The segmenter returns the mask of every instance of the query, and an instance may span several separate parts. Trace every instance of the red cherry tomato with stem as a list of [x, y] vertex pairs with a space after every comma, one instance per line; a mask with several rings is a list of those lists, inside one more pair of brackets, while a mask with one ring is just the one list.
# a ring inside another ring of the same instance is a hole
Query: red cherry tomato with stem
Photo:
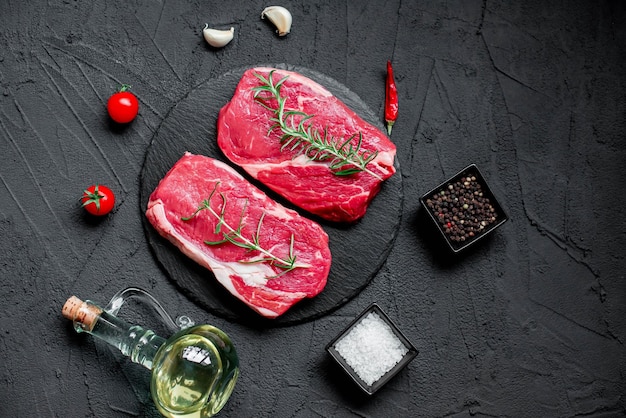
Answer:
[[107, 109], [110, 116], [116, 123], [129, 123], [137, 116], [139, 105], [138, 101], [135, 95], [129, 91], [130, 86], [125, 84], [121, 86], [119, 91], [111, 95], [107, 103]]
[[82, 207], [89, 213], [96, 216], [102, 216], [108, 214], [114, 208], [115, 202], [115, 196], [113, 191], [109, 187], [102, 185], [97, 184], [90, 186], [83, 192], [83, 196], [81, 197]]

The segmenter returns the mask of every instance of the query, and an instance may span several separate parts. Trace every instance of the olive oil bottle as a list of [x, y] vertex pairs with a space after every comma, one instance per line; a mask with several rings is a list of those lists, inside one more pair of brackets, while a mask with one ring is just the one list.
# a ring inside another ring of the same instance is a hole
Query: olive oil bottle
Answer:
[[[92, 301], [83, 301], [72, 295], [61, 309], [63, 316], [73, 321], [76, 332], [86, 332], [117, 348], [132, 361], [141, 365], [152, 371], [151, 382], [151, 395], [160, 413], [171, 418], [211, 417], [221, 410], [231, 395], [239, 374], [239, 363], [236, 351], [229, 337], [222, 330], [210, 325], [196, 325], [180, 330], [167, 339], [160, 337], [150, 330], [136, 325], [129, 324], [112, 313], [115, 309], [102, 309]], [[133, 294], [145, 297], [150, 295], [139, 289], [126, 290], [126, 295]], [[157, 301], [157, 309], [162, 309]]]

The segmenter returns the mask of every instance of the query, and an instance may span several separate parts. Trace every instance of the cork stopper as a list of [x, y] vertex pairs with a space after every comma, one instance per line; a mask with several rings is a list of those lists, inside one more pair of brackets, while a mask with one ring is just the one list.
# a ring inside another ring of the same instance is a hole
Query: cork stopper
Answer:
[[87, 302], [85, 302], [75, 296], [71, 296], [64, 305], [62, 309], [62, 315], [66, 318], [73, 321], [76, 324], [80, 324], [83, 329], [88, 331], [92, 330], [98, 318], [102, 312], [102, 310], [96, 306]]

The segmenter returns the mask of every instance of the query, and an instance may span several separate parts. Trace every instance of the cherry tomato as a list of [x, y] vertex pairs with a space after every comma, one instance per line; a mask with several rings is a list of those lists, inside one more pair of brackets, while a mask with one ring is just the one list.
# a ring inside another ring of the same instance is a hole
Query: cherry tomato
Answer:
[[105, 186], [96, 184], [91, 186], [90, 186], [83, 192], [83, 196], [81, 198], [82, 205], [88, 213], [98, 216], [102, 216], [108, 214], [113, 208], [115, 204], [115, 196], [112, 190]]
[[139, 104], [135, 95], [129, 91], [130, 86], [123, 84], [119, 91], [111, 95], [107, 103], [107, 109], [110, 116], [116, 123], [129, 123], [137, 116]]

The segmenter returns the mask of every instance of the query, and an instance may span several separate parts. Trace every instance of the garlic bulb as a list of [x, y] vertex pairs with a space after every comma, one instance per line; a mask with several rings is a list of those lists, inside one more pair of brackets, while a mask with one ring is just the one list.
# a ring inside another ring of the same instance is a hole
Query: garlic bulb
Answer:
[[279, 36], [284, 36], [291, 32], [290, 31], [292, 23], [292, 16], [290, 12], [285, 8], [281, 6], [269, 6], [264, 9], [261, 15], [262, 20], [266, 17], [276, 26], [277, 30]]
[[208, 27], [208, 23], [203, 30], [203, 36], [208, 44], [214, 47], [222, 47], [226, 45], [233, 39], [234, 35], [234, 27], [232, 27], [228, 30], [222, 30], [212, 29]]

